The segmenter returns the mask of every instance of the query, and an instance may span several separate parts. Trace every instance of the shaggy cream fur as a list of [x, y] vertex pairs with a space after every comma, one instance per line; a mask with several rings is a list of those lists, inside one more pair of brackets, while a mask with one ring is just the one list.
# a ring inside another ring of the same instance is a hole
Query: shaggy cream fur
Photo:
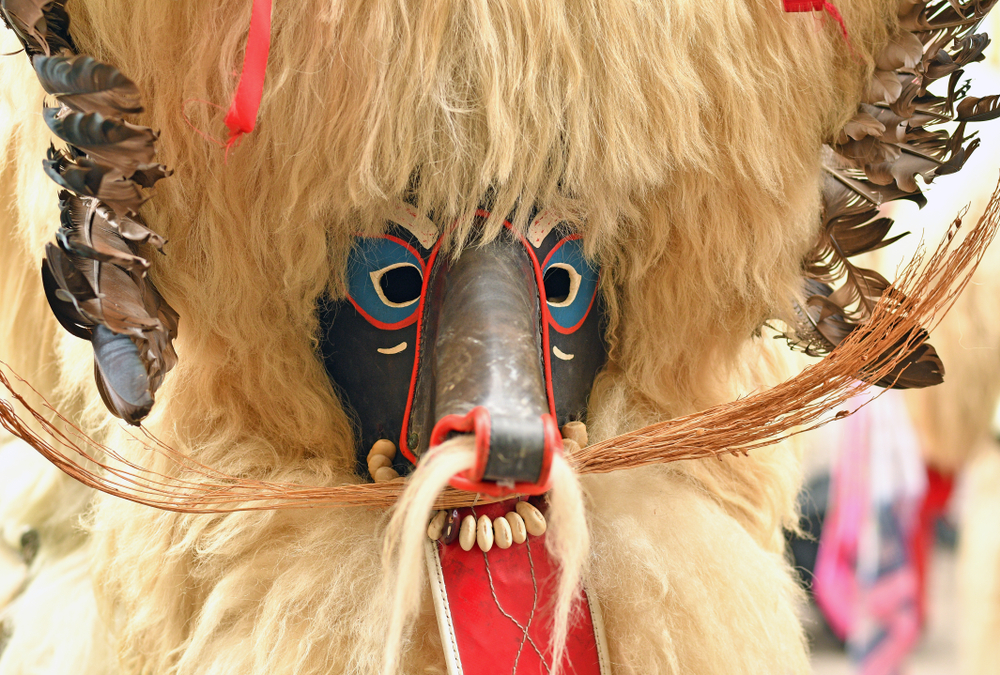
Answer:
[[[352, 430], [315, 353], [317, 296], [342, 293], [344, 257], [353, 233], [378, 231], [391, 200], [411, 195], [440, 225], [459, 220], [451, 250], [460, 251], [473, 210], [489, 193], [498, 214], [531, 203], [562, 209], [584, 234], [589, 253], [601, 262], [612, 323], [610, 363], [595, 386], [590, 423], [593, 440], [726, 400], [768, 381], [778, 369], [752, 334], [798, 290], [799, 262], [817, 227], [820, 144], [850, 118], [873, 60], [895, 25], [895, 0], [838, 0], [851, 35], [852, 55], [835, 28], [811, 14], [785, 14], [776, 0], [581, 0], [427, 0], [307, 0], [275, 4], [273, 49], [258, 129], [223, 164], [222, 153], [187, 126], [218, 132], [221, 115], [200, 101], [227, 102], [244, 37], [249, 1], [75, 0], [68, 5], [80, 50], [120, 66], [144, 91], [144, 122], [162, 131], [159, 156], [178, 173], [162, 183], [142, 215], [171, 242], [152, 272], [162, 293], [180, 313], [179, 365], [169, 376], [147, 425], [163, 440], [226, 472], [325, 485], [354, 481]], [[65, 673], [13, 647], [26, 643], [94, 672], [195, 674], [374, 673], [380, 668], [391, 614], [380, 584], [387, 515], [357, 509], [194, 516], [160, 512], [101, 496], [89, 496], [88, 539], [74, 529], [84, 498], [26, 522], [58, 528], [74, 546], [50, 562], [36, 561], [29, 590], [47, 594], [41, 606], [19, 601], [5, 616], [14, 631], [0, 673]], [[781, 555], [781, 525], [793, 517], [799, 473], [795, 456], [781, 448], [717, 462], [692, 462], [582, 479], [591, 539], [588, 575], [606, 619], [615, 673], [804, 673], [809, 669], [794, 608], [797, 592]], [[39, 290], [36, 261], [57, 223], [54, 188], [37, 168], [49, 138], [39, 117], [41, 91], [21, 58], [0, 60], [0, 186], [6, 207], [2, 213], [0, 354], [95, 432], [122, 440], [102, 412], [91, 380], [89, 346], [57, 332]], [[443, 673], [443, 660], [425, 586], [420, 610], [405, 631], [400, 673]], [[93, 605], [56, 594], [68, 570], [85, 577], [87, 560], [111, 637], [106, 644]], [[69, 617], [86, 630], [50, 632], [36, 618], [46, 613]], [[55, 479], [61, 500], [74, 490]]]
[[996, 527], [1000, 512], [1000, 446], [995, 441], [986, 441], [979, 447], [967, 466], [967, 485], [968, 495], [960, 536], [958, 576], [959, 599], [962, 612], [962, 630], [959, 635], [959, 649], [961, 672], [965, 675], [988, 675], [995, 672], [1000, 659], [1000, 587], [1000, 539]]

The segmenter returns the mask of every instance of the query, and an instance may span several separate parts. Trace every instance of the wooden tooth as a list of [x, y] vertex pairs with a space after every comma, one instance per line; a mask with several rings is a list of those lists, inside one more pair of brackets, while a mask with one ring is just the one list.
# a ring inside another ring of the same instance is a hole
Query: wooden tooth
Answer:
[[395, 444], [391, 441], [386, 439], [380, 439], [374, 443], [368, 454], [368, 460], [370, 461], [373, 456], [378, 455], [386, 456], [390, 460], [394, 458], [397, 452]]
[[377, 470], [373, 476], [376, 483], [387, 482], [399, 477], [399, 475], [395, 470], [390, 467], [382, 467]]
[[470, 551], [476, 542], [477, 536], [477, 527], [476, 520], [472, 515], [468, 515], [463, 518], [458, 537], [461, 548], [465, 551]]
[[392, 467], [392, 460], [385, 455], [377, 454], [375, 455], [371, 455], [368, 461], [368, 465], [369, 473], [374, 477], [375, 472], [384, 467]]
[[476, 539], [479, 547], [483, 552], [489, 552], [492, 548], [495, 540], [492, 522], [488, 516], [483, 515], [479, 517], [477, 525], [477, 535]]
[[527, 538], [527, 532], [524, 520], [517, 512], [512, 511], [505, 514], [504, 518], [508, 523], [511, 531], [513, 543], [522, 544]]
[[547, 526], [546, 521], [542, 513], [535, 507], [526, 501], [519, 501], [516, 506], [517, 513], [523, 518], [527, 532], [533, 536], [539, 536], [545, 533]]
[[442, 532], [444, 528], [448, 513], [445, 511], [437, 511], [428, 526], [427, 533], [428, 538], [432, 540], [437, 540], [442, 537]]
[[495, 542], [500, 549], [507, 549], [513, 544], [513, 539], [511, 527], [506, 517], [498, 517], [493, 522], [493, 527]]
[[578, 421], [571, 421], [564, 425], [561, 430], [563, 438], [575, 441], [581, 448], [586, 447], [589, 443], [586, 425], [582, 422]]

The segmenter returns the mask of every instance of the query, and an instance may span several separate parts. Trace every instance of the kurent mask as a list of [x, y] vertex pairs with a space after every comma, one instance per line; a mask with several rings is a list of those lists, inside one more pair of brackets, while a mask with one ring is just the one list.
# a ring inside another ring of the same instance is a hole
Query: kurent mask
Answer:
[[[584, 255], [582, 238], [547, 212], [535, 213], [526, 237], [516, 234], [507, 222], [501, 234], [485, 244], [474, 240], [456, 257], [442, 250], [438, 229], [405, 207], [381, 237], [358, 237], [347, 262], [347, 298], [321, 305], [322, 353], [329, 374], [343, 400], [355, 414], [360, 431], [357, 448], [359, 473], [365, 474], [365, 454], [379, 438], [392, 440], [400, 448], [392, 467], [405, 476], [423, 452], [455, 432], [476, 434], [477, 467], [451, 482], [457, 488], [497, 495], [513, 492], [534, 494], [547, 490], [551, 453], [561, 450], [560, 426], [569, 421], [585, 419], [589, 394], [595, 375], [605, 362], [604, 310], [599, 289], [599, 271]], [[478, 212], [477, 226], [490, 216], [487, 211]]]
[[[322, 358], [340, 397], [357, 421], [359, 458], [378, 439], [390, 439], [402, 452], [391, 452], [397, 474], [405, 474], [424, 451], [454, 433], [475, 433], [476, 466], [451, 482], [466, 494], [446, 498], [467, 507], [484, 494], [544, 492], [550, 460], [561, 449], [558, 430], [566, 421], [586, 418], [588, 391], [607, 356], [597, 270], [582, 254], [580, 239], [548, 212], [533, 213], [525, 237], [507, 228], [486, 244], [473, 238], [457, 258], [440, 245], [440, 228], [403, 205], [380, 237], [359, 237], [349, 255], [345, 300], [321, 302]], [[996, 225], [993, 209], [953, 251], [942, 245], [923, 268], [912, 262], [894, 285], [854, 259], [896, 241], [880, 208], [897, 199], [925, 203], [919, 182], [959, 171], [978, 144], [965, 125], [998, 117], [994, 97], [971, 97], [960, 76], [962, 66], [980, 60], [989, 38], [975, 32], [995, 1], [958, 4], [939, 0], [912, 4], [904, 34], [910, 62], [897, 64], [900, 44], [891, 42], [855, 118], [823, 150], [822, 208], [814, 247], [801, 259], [802, 285], [777, 329], [792, 348], [816, 357], [839, 354], [775, 388], [699, 414], [628, 432], [574, 452], [574, 472], [597, 473], [755, 449], [817, 422], [856, 391], [856, 380], [890, 388], [924, 387], [942, 382], [943, 367], [922, 326], [946, 310], [971, 273]], [[173, 345], [181, 319], [148, 277], [150, 250], [162, 249], [165, 239], [144, 224], [139, 212], [154, 186], [172, 172], [156, 160], [157, 131], [125, 121], [143, 110], [139, 88], [114, 66], [77, 52], [64, 0], [0, 1], [0, 20], [16, 33], [48, 98], [42, 116], [63, 147], [50, 146], [42, 168], [60, 187], [61, 225], [45, 251], [43, 286], [54, 315], [70, 333], [92, 343], [96, 385], [109, 412], [136, 426], [150, 413], [158, 389], [179, 359]], [[248, 497], [277, 509], [293, 504], [390, 506], [403, 489], [351, 484], [308, 489], [227, 475], [190, 462], [185, 452], [154, 442], [156, 451], [204, 478], [202, 493], [164, 474], [137, 489], [129, 462], [85, 435], [77, 443], [26, 406], [54, 443], [34, 434], [13, 409], [0, 405], [0, 424], [86, 485], [157, 508], [214, 513], [229, 499], [241, 510]], [[232, 146], [253, 129], [262, 95], [270, 35], [270, 2], [255, 2], [243, 72], [226, 119]], [[784, 0], [786, 12], [822, 9], [815, 1]], [[928, 86], [948, 79], [947, 95], [933, 94]], [[104, 455], [121, 460], [122, 469], [113, 463], [90, 469]], [[0, 387], [16, 396], [0, 368]]]

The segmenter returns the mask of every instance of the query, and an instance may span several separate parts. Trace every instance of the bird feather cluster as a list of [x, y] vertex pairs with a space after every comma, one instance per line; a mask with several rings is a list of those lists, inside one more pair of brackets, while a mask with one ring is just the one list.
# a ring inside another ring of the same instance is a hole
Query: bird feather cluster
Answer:
[[0, 0], [0, 15], [21, 41], [44, 90], [59, 104], [43, 110], [44, 119], [54, 135], [66, 144], [65, 148], [50, 147], [42, 168], [60, 187], [61, 226], [56, 234], [56, 242], [48, 244], [42, 268], [43, 286], [51, 308], [62, 326], [75, 336], [90, 341], [94, 351], [95, 376], [100, 395], [111, 412], [131, 424], [138, 424], [150, 411], [156, 391], [177, 360], [172, 344], [177, 332], [178, 317], [146, 275], [151, 263], [142, 255], [142, 247], [150, 247], [162, 253], [165, 240], [144, 225], [137, 210], [148, 197], [145, 191], [171, 172], [155, 160], [156, 131], [126, 122], [123, 118], [143, 111], [137, 86], [114, 67], [76, 53], [63, 0]]
[[[969, 83], [962, 80], [964, 65], [982, 60], [988, 37], [975, 31], [998, 0], [900, 0], [898, 10], [900, 29], [876, 60], [876, 67], [855, 116], [825, 148], [822, 225], [818, 241], [803, 263], [805, 303], [796, 303], [795, 319], [783, 335], [793, 347], [815, 356], [826, 356], [852, 332], [864, 328], [878, 300], [898, 304], [902, 297], [881, 274], [853, 263], [852, 257], [887, 246], [904, 235], [886, 238], [894, 221], [879, 214], [880, 205], [897, 200], [910, 200], [922, 207], [927, 202], [915, 177], [928, 184], [938, 176], [958, 172], [980, 143], [974, 134], [967, 134], [967, 124], [1000, 117], [1000, 96], [968, 97]], [[924, 387], [942, 382], [944, 368], [923, 331], [905, 344], [913, 353], [892, 372], [873, 384], [898, 388]], [[947, 77], [947, 90], [939, 95], [928, 91], [932, 84]], [[904, 346], [902, 342], [875, 358], [882, 361]]]

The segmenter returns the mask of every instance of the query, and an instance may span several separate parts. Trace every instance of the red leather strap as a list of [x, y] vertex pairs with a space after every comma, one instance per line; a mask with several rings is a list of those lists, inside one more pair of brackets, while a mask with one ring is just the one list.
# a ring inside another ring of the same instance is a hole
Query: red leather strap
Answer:
[[254, 130], [261, 101], [271, 39], [271, 20], [272, 4], [271, 0], [253, 0], [249, 31], [241, 75], [231, 106], [225, 118], [225, 122], [231, 133], [226, 147], [232, 147], [244, 135]]
[[784, 4], [784, 8], [786, 12], [823, 11], [824, 0], [783, 0]]
[[850, 44], [849, 38], [845, 23], [841, 15], [833, 3], [828, 0], [783, 0], [784, 11], [791, 12], [825, 11], [839, 24], [844, 39]]
[[[462, 550], [457, 541], [447, 545], [435, 542], [441, 566], [436, 570], [431, 568], [432, 583], [443, 582], [450, 616], [439, 618], [439, 624], [447, 626], [452, 635], [443, 635], [444, 648], [456, 652], [463, 675], [544, 675], [552, 669], [551, 648], [552, 611], [557, 581], [557, 565], [546, 553], [543, 534], [504, 550], [495, 545], [487, 554], [475, 546], [468, 552]], [[601, 675], [602, 656], [606, 659], [585, 592], [581, 592], [581, 597], [573, 611], [562, 672], [578, 675]], [[488, 515], [492, 520], [514, 509], [515, 500], [475, 508], [475, 516]], [[462, 518], [472, 510], [463, 508], [460, 512]]]

